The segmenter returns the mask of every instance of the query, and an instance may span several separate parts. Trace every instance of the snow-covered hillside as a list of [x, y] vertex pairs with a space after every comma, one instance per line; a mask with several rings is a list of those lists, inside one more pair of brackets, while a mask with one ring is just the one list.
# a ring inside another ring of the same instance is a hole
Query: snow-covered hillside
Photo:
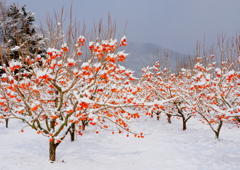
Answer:
[[[120, 63], [130, 69], [134, 71], [137, 76], [140, 76], [142, 72], [142, 66], [147, 67], [145, 66], [151, 65], [157, 61], [161, 62], [163, 67], [170, 66], [173, 72], [177, 71], [176, 70], [176, 64], [180, 64], [180, 62], [187, 61], [189, 60], [189, 56], [186, 54], [180, 54], [176, 52], [169, 49], [164, 48], [155, 44], [148, 43], [144, 43], [128, 42], [128, 44], [124, 49], [129, 55], [124, 63]], [[168, 56], [167, 59], [167, 64], [166, 61], [166, 56]]]

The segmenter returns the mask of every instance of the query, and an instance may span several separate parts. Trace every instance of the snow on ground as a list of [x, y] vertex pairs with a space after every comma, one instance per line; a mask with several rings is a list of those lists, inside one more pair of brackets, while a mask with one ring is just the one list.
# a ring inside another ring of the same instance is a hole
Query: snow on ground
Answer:
[[58, 170], [88, 169], [101, 170], [234, 170], [240, 169], [240, 129], [229, 129], [225, 126], [221, 132], [219, 141], [214, 138], [214, 134], [207, 125], [201, 124], [198, 120], [193, 118], [188, 121], [188, 128], [185, 132], [181, 130], [181, 120], [173, 119], [173, 124], [168, 124], [163, 116], [159, 122], [154, 118], [150, 118], [146, 116], [142, 116], [138, 122], [133, 123], [133, 129], [142, 130], [146, 133], [152, 133], [144, 138], [126, 137], [126, 133], [122, 134], [112, 134], [108, 131], [100, 131], [99, 135], [89, 128], [82, 136], [78, 136], [76, 142], [70, 142], [67, 137], [57, 148], [57, 161], [53, 163], [48, 162], [48, 139], [42, 135], [38, 135], [35, 131], [29, 128], [25, 128], [25, 132], [21, 134], [20, 130], [25, 124], [18, 120], [10, 120], [9, 129], [5, 128], [4, 124], [0, 124], [0, 170], [41, 170], [45, 169]]

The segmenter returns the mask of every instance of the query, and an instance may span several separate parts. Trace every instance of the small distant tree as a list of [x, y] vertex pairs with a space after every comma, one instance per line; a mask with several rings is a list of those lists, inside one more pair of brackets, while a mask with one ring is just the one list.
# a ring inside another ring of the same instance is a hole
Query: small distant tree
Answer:
[[[143, 89], [147, 89], [150, 93], [147, 93], [146, 100], [159, 101], [160, 103], [163, 101], [165, 102], [160, 105], [155, 103], [153, 108], [151, 112], [157, 114], [159, 118], [159, 116], [160, 112], [162, 114], [166, 114], [168, 118], [168, 122], [171, 123], [171, 117], [173, 116], [182, 119], [183, 125], [183, 130], [186, 130], [187, 128], [186, 124], [193, 114], [188, 110], [184, 109], [186, 108], [186, 104], [183, 98], [187, 97], [184, 93], [184, 92], [188, 87], [189, 85], [186, 80], [184, 82], [184, 77], [182, 76], [177, 76], [176, 74], [172, 74], [170, 70], [166, 68], [162, 69], [160, 65], [160, 62], [156, 62], [154, 66], [145, 68], [143, 69], [143, 73], [141, 79], [141, 83], [145, 88]], [[183, 93], [185, 95], [179, 95], [179, 93]]]

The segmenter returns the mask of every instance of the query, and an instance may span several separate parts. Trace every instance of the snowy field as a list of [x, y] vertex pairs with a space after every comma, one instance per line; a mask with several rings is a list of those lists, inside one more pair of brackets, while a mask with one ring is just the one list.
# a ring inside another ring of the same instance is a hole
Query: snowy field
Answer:
[[58, 170], [88, 169], [101, 170], [240, 170], [240, 129], [228, 129], [225, 125], [221, 132], [219, 141], [214, 138], [214, 134], [207, 125], [201, 124], [198, 120], [193, 118], [188, 121], [188, 128], [185, 132], [181, 130], [181, 120], [173, 119], [173, 124], [168, 124], [165, 117], [161, 117], [160, 122], [154, 118], [152, 119], [146, 116], [142, 116], [138, 121], [133, 123], [133, 129], [143, 131], [150, 134], [144, 138], [126, 137], [126, 133], [120, 134], [112, 134], [108, 131], [100, 131], [99, 134], [95, 134], [95, 131], [87, 127], [87, 129], [83, 136], [77, 136], [77, 141], [71, 143], [68, 137], [61, 143], [57, 149], [57, 161], [53, 163], [48, 162], [48, 138], [38, 134], [33, 130], [29, 128], [25, 128], [25, 133], [20, 133], [21, 127], [26, 126], [20, 120], [10, 120], [9, 128], [7, 130], [4, 124], [0, 124], [0, 170], [41, 170], [45, 169]]

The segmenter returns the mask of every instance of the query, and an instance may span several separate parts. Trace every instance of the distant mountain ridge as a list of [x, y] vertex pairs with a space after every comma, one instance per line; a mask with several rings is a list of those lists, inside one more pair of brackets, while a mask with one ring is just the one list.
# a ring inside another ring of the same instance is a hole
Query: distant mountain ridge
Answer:
[[188, 55], [184, 54], [180, 54], [171, 50], [164, 48], [161, 47], [155, 44], [150, 43], [146, 43], [128, 42], [127, 46], [123, 48], [120, 48], [120, 50], [125, 50], [126, 53], [130, 53], [128, 54], [126, 62], [120, 64], [134, 71], [137, 75], [141, 75], [141, 70], [143, 66], [153, 65], [156, 61], [160, 61], [161, 62], [163, 67], [167, 66], [171, 66], [172, 71], [176, 71], [176, 66], [178, 62], [185, 61], [188, 59]]

